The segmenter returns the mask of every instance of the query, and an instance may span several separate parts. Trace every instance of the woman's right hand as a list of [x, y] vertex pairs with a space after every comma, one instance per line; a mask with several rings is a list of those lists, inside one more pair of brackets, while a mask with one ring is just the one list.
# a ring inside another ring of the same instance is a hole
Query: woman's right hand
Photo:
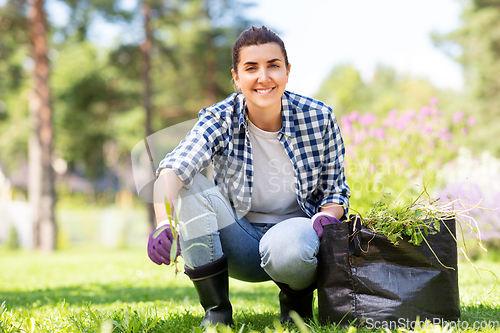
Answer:
[[[147, 250], [149, 258], [155, 263], [159, 265], [163, 264], [168, 265], [173, 261], [181, 254], [181, 250], [179, 242], [179, 236], [174, 240], [170, 224], [163, 224], [153, 231], [149, 237]], [[176, 250], [175, 257], [174, 255], [173, 259], [171, 253], [173, 245]]]
[[[179, 236], [174, 242], [174, 238], [170, 224], [166, 223], [172, 217], [173, 211], [167, 212], [166, 204], [173, 208], [176, 200], [172, 201], [172, 198], [177, 198], [178, 190], [182, 187], [183, 183], [176, 175], [172, 169], [163, 169], [160, 174], [154, 185], [154, 208], [157, 222], [159, 221], [157, 229], [150, 234], [147, 249], [149, 258], [154, 262], [159, 265], [163, 264], [168, 265], [180, 255], [181, 251], [179, 243]], [[173, 244], [175, 248], [175, 257], [171, 257], [172, 248]]]

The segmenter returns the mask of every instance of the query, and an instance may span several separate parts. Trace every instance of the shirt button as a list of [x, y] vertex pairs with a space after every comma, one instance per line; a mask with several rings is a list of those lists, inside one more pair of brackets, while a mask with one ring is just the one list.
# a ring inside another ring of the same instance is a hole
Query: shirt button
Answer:
[[246, 141], [246, 145], [249, 146], [250, 146], [250, 142], [248, 141]]
[[251, 176], [247, 174], [246, 176], [248, 180], [250, 177]]

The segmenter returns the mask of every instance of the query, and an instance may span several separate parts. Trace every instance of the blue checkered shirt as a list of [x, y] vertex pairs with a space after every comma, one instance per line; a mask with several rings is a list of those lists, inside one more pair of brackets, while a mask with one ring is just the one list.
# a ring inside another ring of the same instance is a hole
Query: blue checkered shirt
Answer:
[[[244, 215], [251, 209], [251, 197], [253, 182], [252, 150], [247, 122], [247, 110], [245, 106], [245, 99], [242, 93], [234, 93], [222, 101], [201, 110], [196, 124], [179, 145], [160, 162], [157, 174], [164, 168], [171, 168], [184, 183], [186, 187], [190, 187], [196, 174], [206, 167], [212, 162], [214, 167], [214, 181], [222, 193], [239, 213]], [[330, 107], [319, 101], [286, 91], [282, 97], [282, 127], [277, 136], [293, 165], [297, 181], [295, 185], [295, 189], [300, 207], [310, 217], [319, 211], [320, 207], [328, 203], [339, 203], [348, 206], [350, 190], [346, 182], [343, 163], [345, 150], [337, 121]]]

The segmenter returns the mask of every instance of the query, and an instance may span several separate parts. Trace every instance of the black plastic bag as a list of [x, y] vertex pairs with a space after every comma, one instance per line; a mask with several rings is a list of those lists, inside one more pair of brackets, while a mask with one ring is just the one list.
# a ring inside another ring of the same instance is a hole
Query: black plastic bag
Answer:
[[361, 226], [359, 218], [351, 216], [351, 221], [325, 226], [318, 256], [318, 296], [319, 320], [321, 324], [338, 323], [342, 326], [352, 323], [391, 328], [410, 326], [427, 319], [432, 323], [442, 324], [446, 321], [457, 321], [460, 317], [457, 260], [457, 244], [455, 238], [455, 219], [442, 221], [440, 232], [427, 236], [427, 240], [435, 254], [434, 255], [424, 240], [419, 247], [409, 243], [407, 238], [400, 240], [396, 247], [385, 236], [377, 235]]

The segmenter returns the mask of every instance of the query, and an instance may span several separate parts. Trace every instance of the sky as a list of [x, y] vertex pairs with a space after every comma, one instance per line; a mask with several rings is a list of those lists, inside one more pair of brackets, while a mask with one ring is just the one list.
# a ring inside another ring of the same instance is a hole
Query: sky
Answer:
[[461, 67], [441, 50], [433, 46], [430, 36], [430, 32], [446, 33], [460, 27], [461, 0], [271, 0], [256, 0], [257, 6], [249, 11], [247, 17], [256, 19], [279, 34], [284, 41], [292, 68], [287, 89], [301, 94], [312, 95], [317, 92], [322, 82], [336, 65], [350, 63], [360, 72], [364, 80], [369, 80], [378, 64], [393, 66], [399, 73], [426, 78], [440, 88], [448, 87], [458, 89], [463, 88], [463, 81]]

